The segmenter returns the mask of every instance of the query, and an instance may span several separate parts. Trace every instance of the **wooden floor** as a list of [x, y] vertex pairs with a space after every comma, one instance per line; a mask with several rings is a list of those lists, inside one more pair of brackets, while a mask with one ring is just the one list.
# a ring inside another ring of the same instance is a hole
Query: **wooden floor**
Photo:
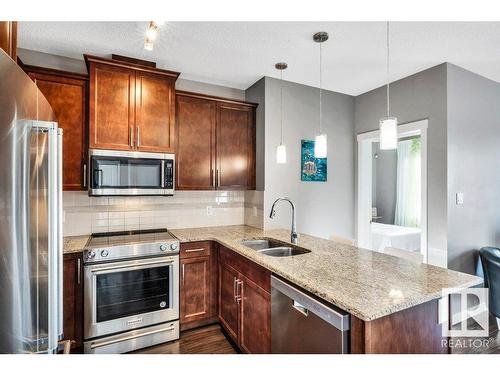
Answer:
[[132, 354], [236, 354], [236, 351], [222, 332], [222, 330], [219, 324], [212, 325], [191, 330], [181, 333], [181, 338], [175, 342], [167, 343], [139, 350], [131, 353]]
[[[176, 341], [142, 349], [129, 354], [236, 354], [237, 352], [230, 342], [223, 333], [219, 324], [215, 324], [187, 331], [181, 333], [181, 338]], [[481, 340], [488, 340], [487, 345], [478, 341], [472, 341], [468, 338], [460, 339], [452, 339], [455, 341], [461, 341], [461, 344], [456, 346], [451, 350], [452, 354], [500, 354], [500, 333], [496, 326], [493, 322], [490, 326], [490, 338], [481, 338]]]

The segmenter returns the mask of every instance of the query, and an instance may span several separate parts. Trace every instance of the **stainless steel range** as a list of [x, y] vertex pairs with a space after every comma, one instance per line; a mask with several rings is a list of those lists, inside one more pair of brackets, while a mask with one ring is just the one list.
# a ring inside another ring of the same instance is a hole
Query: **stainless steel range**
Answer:
[[166, 229], [94, 234], [84, 252], [84, 353], [122, 353], [173, 340], [179, 339], [179, 241]]

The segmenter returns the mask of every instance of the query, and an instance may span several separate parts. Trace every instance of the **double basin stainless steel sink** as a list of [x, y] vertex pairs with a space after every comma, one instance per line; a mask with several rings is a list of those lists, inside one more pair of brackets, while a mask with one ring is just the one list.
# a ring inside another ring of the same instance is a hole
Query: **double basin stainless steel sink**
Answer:
[[254, 239], [252, 240], [246, 240], [241, 242], [241, 244], [254, 250], [262, 254], [275, 257], [287, 257], [304, 254], [311, 252], [311, 251], [294, 245], [290, 245], [279, 241], [268, 239]]

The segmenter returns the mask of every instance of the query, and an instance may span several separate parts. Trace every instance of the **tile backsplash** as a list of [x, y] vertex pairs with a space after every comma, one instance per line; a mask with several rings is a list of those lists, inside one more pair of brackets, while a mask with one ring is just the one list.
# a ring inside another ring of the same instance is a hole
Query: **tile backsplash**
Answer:
[[249, 191], [177, 191], [173, 197], [89, 197], [86, 192], [63, 192], [64, 214], [64, 236], [81, 235], [100, 232], [158, 228], [165, 227], [173, 229], [179, 228], [245, 224], [262, 227], [262, 212], [263, 192]]

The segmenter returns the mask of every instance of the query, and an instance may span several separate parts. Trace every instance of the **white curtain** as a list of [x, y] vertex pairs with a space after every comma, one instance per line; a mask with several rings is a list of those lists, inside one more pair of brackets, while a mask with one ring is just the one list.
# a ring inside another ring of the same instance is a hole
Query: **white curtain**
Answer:
[[395, 225], [409, 227], [420, 227], [421, 217], [421, 145], [420, 138], [412, 138], [414, 139], [405, 140], [398, 142], [397, 157], [397, 193], [395, 213]]

